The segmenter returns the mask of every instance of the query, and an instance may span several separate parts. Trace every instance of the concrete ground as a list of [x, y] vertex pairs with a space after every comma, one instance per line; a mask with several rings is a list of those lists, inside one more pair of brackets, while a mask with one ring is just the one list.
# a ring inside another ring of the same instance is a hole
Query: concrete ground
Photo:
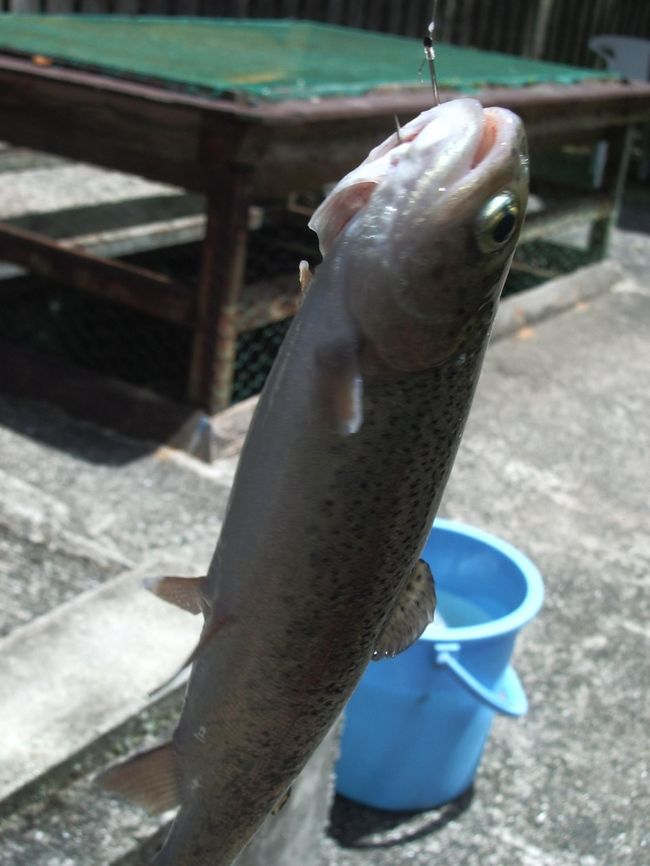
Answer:
[[[416, 815], [387, 814], [337, 799], [321, 854], [321, 866], [440, 863], [490, 866], [634, 866], [647, 861], [648, 769], [648, 593], [647, 489], [650, 400], [648, 389], [650, 290], [634, 280], [623, 280], [609, 292], [492, 344], [476, 400], [441, 513], [478, 525], [515, 543], [537, 563], [547, 584], [544, 612], [521, 634], [514, 662], [530, 697], [530, 714], [521, 721], [497, 718], [474, 791], [447, 807]], [[11, 549], [23, 548], [4, 577], [3, 594], [14, 599], [5, 623], [7, 632], [65, 598], [68, 563], [74, 564], [75, 589], [92, 589], [122, 568], [151, 556], [173, 556], [202, 570], [216, 538], [234, 462], [232, 457], [210, 468], [166, 452], [151, 452], [70, 420], [46, 407], [0, 400], [3, 485], [2, 535]], [[139, 812], [93, 792], [87, 771], [107, 759], [101, 750], [86, 747], [70, 766], [13, 801], [1, 828], [3, 865], [138, 862], [132, 846], [159, 826]], [[170, 704], [117, 731], [103, 751], [116, 752], [169, 725], [176, 708]]]
[[[517, 721], [497, 717], [473, 791], [445, 807], [414, 815], [379, 812], [337, 797], [319, 854], [321, 866], [621, 866], [650, 864], [648, 758], [650, 720], [648, 646], [650, 546], [648, 539], [650, 312], [650, 243], [639, 202], [648, 203], [643, 189], [632, 196], [613, 240], [613, 256], [628, 270], [623, 279], [611, 279], [611, 290], [595, 295], [593, 271], [578, 278], [577, 303], [555, 315], [548, 295], [512, 300], [506, 313], [512, 323], [527, 304], [548, 316], [493, 341], [441, 514], [477, 525], [514, 543], [535, 561], [547, 585], [543, 612], [519, 637], [514, 662], [530, 700], [529, 716]], [[166, 736], [178, 712], [180, 689], [173, 689], [151, 702], [145, 693], [169, 673], [174, 649], [168, 630], [181, 628], [139, 597], [139, 579], [165, 562], [198, 574], [208, 564], [219, 530], [237, 458], [225, 457], [209, 467], [170, 449], [145, 447], [72, 420], [50, 407], [0, 398], [0, 659], [0, 820], [1, 866], [134, 866], [146, 863], [165, 823], [97, 791], [91, 777], [120, 754]]]

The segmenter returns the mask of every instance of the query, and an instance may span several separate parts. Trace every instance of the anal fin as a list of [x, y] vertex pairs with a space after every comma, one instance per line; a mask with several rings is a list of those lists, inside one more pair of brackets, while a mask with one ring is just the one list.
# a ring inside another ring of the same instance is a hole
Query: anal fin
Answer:
[[110, 768], [98, 777], [99, 784], [108, 791], [123, 797], [144, 808], [152, 814], [159, 814], [180, 804], [180, 784], [174, 744], [170, 741], [146, 751], [141, 752]]
[[405, 650], [415, 642], [433, 619], [436, 603], [436, 597], [434, 579], [428, 564], [423, 560], [419, 560], [414, 567], [405, 586], [397, 600], [393, 610], [385, 622], [372, 657], [375, 661], [394, 656]]
[[206, 600], [205, 593], [206, 577], [181, 577], [166, 576], [162, 577], [153, 577], [145, 578], [144, 585], [147, 589], [160, 598], [176, 606], [193, 614], [206, 613], [209, 606]]

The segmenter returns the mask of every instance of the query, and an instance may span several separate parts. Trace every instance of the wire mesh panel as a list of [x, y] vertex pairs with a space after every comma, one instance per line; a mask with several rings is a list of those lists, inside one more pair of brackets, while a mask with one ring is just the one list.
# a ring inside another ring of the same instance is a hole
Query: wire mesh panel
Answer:
[[264, 384], [291, 322], [291, 318], [241, 334], [238, 339], [232, 398], [233, 404], [260, 392]]
[[[186, 402], [192, 350], [192, 332], [185, 328], [67, 286], [35, 278], [27, 277], [3, 281], [3, 314], [0, 318], [0, 340], [35, 350], [41, 355], [55, 357], [87, 370], [147, 389], [178, 402]], [[305, 227], [306, 217], [270, 209], [269, 223], [250, 234], [244, 284], [252, 286], [285, 276], [298, 289], [298, 262], [305, 257], [313, 264], [319, 259], [316, 237]], [[239, 334], [232, 399], [236, 402], [260, 391], [290, 323], [288, 318]], [[165, 273], [189, 286], [196, 284], [201, 255], [200, 244], [196, 243], [127, 257], [127, 261]]]
[[[155, 318], [69, 287], [29, 278], [6, 281], [3, 291], [3, 314], [0, 318], [0, 339], [67, 361], [77, 366], [151, 391], [178, 402], [186, 402], [192, 346], [191, 330]], [[297, 262], [306, 255], [312, 264], [318, 261], [316, 243], [309, 245], [304, 231], [297, 233], [286, 223], [252, 233], [247, 268], [247, 282], [253, 283], [285, 274], [297, 275]], [[287, 318], [240, 334], [237, 342], [232, 403], [260, 393], [291, 320]], [[514, 268], [504, 291], [508, 295], [538, 285], [551, 274], [567, 273], [589, 261], [589, 253], [579, 247], [538, 240], [522, 246], [518, 251]], [[187, 282], [196, 279], [200, 252], [197, 244], [154, 254], [156, 267]], [[136, 258], [142, 264], [153, 264], [152, 253]]]
[[174, 400], [183, 401], [185, 396], [190, 354], [190, 331], [72, 288], [40, 280], [19, 280], [3, 286], [3, 314], [0, 318], [0, 340], [36, 350], [42, 356], [50, 356], [69, 362], [77, 367], [148, 389]]

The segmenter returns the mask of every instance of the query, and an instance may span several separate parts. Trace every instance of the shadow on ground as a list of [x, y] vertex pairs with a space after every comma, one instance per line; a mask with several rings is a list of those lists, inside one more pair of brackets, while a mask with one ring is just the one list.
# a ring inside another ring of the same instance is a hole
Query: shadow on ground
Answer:
[[70, 417], [63, 411], [51, 405], [36, 400], [0, 395], [0, 428], [5, 428], [57, 450], [65, 452], [88, 463], [116, 467], [133, 462], [152, 452], [157, 447], [156, 443], [134, 440]]
[[618, 224], [619, 229], [650, 234], [650, 182], [642, 183], [629, 178], [627, 184]]
[[336, 797], [330, 815], [328, 834], [341, 847], [367, 850], [378, 849], [387, 849], [423, 838], [441, 830], [468, 809], [474, 797], [474, 787], [472, 786], [458, 798], [433, 810], [421, 812], [395, 812], [376, 809], [357, 803], [340, 795]]

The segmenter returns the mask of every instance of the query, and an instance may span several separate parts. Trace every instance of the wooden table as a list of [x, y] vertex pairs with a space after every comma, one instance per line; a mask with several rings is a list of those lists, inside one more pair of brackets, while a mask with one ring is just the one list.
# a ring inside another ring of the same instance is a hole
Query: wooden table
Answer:
[[[22, 265], [34, 274], [51, 278], [190, 328], [194, 336], [187, 402], [211, 415], [229, 405], [236, 340], [244, 314], [242, 295], [249, 204], [263, 198], [281, 198], [337, 179], [393, 128], [395, 113], [404, 120], [431, 106], [431, 90], [418, 82], [419, 45], [412, 40], [313, 24], [280, 22], [289, 34], [298, 29], [311, 38], [310, 70], [314, 70], [313, 42], [322, 30], [331, 44], [333, 29], [342, 48], [333, 63], [306, 84], [291, 67], [276, 87], [261, 75], [270, 62], [268, 53], [262, 56], [263, 68], [253, 67], [212, 88], [183, 84], [183, 69], [173, 69], [174, 81], [159, 79], [155, 71], [103, 70], [101, 51], [84, 59], [60, 60], [39, 43], [7, 51], [6, 18], [26, 20], [26, 16], [4, 16], [0, 25], [0, 139], [74, 159], [145, 176], [207, 195], [207, 225], [198, 287], [182, 286], [165, 276], [120, 261], [103, 259], [5, 224], [0, 224], [0, 258]], [[460, 87], [472, 91], [483, 104], [509, 107], [524, 119], [532, 151], [578, 141], [606, 140], [610, 147], [601, 190], [568, 202], [556, 212], [528, 220], [525, 231], [527, 238], [579, 218], [592, 220], [592, 244], [602, 250], [617, 207], [624, 175], [627, 132], [632, 124], [650, 119], [650, 85], [631, 84], [552, 64], [535, 63], [534, 84], [521, 86], [522, 79], [532, 75], [528, 60], [508, 58], [509, 75], [490, 74], [490, 64], [503, 65], [503, 55], [469, 51], [470, 59], [485, 81], [461, 78], [455, 65], [468, 50], [442, 46], [437, 55], [442, 99], [458, 96]], [[344, 70], [347, 50], [353, 63], [355, 47], [368, 61], [357, 79], [336, 84], [336, 64]], [[292, 314], [297, 298], [262, 299], [268, 321]], [[368, 82], [368, 69], [380, 66], [380, 78]], [[90, 19], [85, 24], [106, 27], [107, 19]], [[239, 33], [240, 49], [245, 55], [250, 43]], [[389, 55], [393, 66], [382, 67], [376, 59]], [[174, 18], [164, 20], [167, 27], [181, 26]], [[216, 35], [221, 22], [210, 21]], [[392, 79], [390, 68], [401, 70]]]

